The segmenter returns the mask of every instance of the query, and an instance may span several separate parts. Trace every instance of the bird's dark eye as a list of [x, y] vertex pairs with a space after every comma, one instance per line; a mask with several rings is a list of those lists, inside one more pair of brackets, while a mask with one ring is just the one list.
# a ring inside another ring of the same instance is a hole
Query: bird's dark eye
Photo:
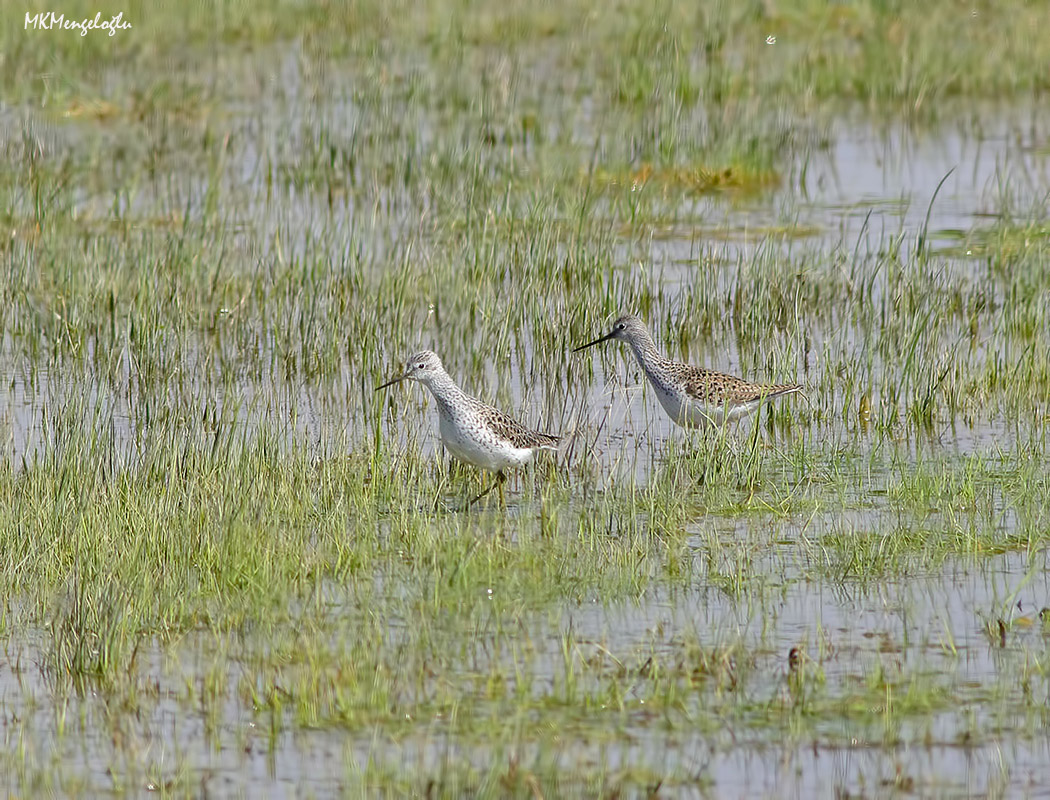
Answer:
[[625, 325], [624, 323], [619, 323], [616, 327], [620, 330], [624, 330], [626, 326]]

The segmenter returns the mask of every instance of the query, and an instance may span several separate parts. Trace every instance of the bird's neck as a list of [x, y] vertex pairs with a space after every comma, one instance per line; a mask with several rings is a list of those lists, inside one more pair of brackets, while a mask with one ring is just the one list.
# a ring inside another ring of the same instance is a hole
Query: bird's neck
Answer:
[[649, 374], [663, 363], [664, 359], [658, 350], [651, 335], [647, 331], [642, 334], [636, 335], [629, 340], [629, 344], [637, 360], [644, 370]]
[[447, 373], [442, 372], [431, 377], [426, 384], [439, 406], [441, 413], [449, 415], [459, 399], [465, 397], [463, 393]]

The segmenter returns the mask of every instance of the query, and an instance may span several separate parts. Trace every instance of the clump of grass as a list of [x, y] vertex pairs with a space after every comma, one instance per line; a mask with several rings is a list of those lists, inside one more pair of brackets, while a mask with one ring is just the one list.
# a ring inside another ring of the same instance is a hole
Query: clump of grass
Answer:
[[614, 188], [627, 187], [633, 192], [656, 191], [666, 196], [670, 195], [679, 196], [683, 193], [701, 193], [723, 191], [753, 192], [774, 187], [778, 182], [778, 178], [774, 173], [758, 171], [746, 166], [740, 167], [728, 166], [717, 169], [675, 167], [666, 169], [658, 169], [649, 164], [643, 164], [622, 178], [602, 171], [594, 175], [595, 179]]

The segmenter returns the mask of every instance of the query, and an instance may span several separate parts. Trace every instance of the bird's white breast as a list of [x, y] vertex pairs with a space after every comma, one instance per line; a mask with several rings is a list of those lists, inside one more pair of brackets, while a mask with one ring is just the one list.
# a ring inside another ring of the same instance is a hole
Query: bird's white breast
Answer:
[[454, 457], [480, 468], [495, 471], [523, 466], [533, 457], [533, 451], [529, 449], [516, 448], [508, 442], [497, 438], [488, 427], [484, 425], [476, 415], [466, 410], [454, 418], [444, 414], [440, 414], [439, 431], [443, 444]]

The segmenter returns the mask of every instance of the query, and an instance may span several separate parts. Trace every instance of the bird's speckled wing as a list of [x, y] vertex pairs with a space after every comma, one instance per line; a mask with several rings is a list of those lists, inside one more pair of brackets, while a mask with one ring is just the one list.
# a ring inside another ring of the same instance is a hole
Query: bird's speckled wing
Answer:
[[560, 437], [545, 433], [530, 430], [522, 424], [497, 409], [479, 402], [477, 410], [484, 423], [488, 425], [498, 437], [508, 441], [516, 447], [521, 448], [556, 449]]
[[691, 396], [707, 404], [721, 406], [726, 405], [731, 406], [749, 403], [799, 391], [802, 387], [798, 385], [776, 385], [752, 383], [737, 377], [697, 367], [682, 365], [683, 373], [682, 378], [686, 392]]

